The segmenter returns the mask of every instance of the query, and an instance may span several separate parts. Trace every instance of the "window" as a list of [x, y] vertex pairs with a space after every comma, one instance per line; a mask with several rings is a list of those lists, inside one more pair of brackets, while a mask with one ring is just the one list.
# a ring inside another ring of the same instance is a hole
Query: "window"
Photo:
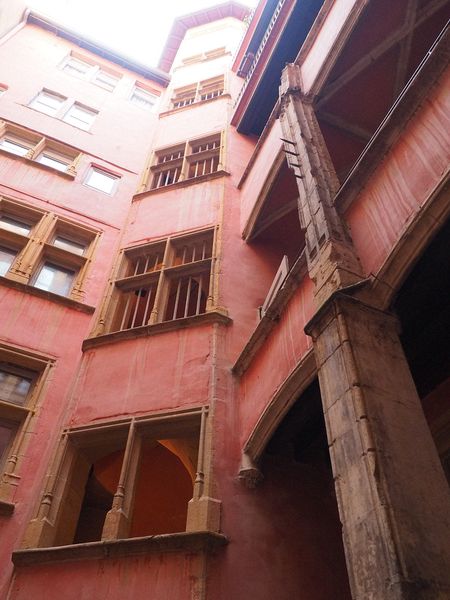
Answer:
[[80, 153], [76, 150], [56, 141], [45, 138], [38, 134], [12, 124], [0, 121], [0, 149], [10, 154], [23, 157], [74, 177], [76, 173], [75, 167], [80, 157]]
[[57, 546], [206, 529], [205, 511], [198, 511], [200, 499], [203, 504], [208, 501], [203, 495], [204, 480], [209, 468], [209, 461], [206, 457], [204, 440], [209, 427], [208, 407], [200, 407], [183, 410], [150, 415], [66, 430], [61, 444], [63, 449], [52, 469], [60, 476], [50, 477], [48, 487], [44, 492], [42, 503], [50, 499], [53, 519], [37, 517], [30, 542], [38, 546]]
[[49, 262], [45, 262], [39, 270], [33, 285], [37, 288], [52, 292], [64, 296], [68, 296], [72, 287], [75, 274], [75, 271], [71, 270]]
[[33, 108], [53, 117], [60, 118], [65, 122], [84, 130], [89, 130], [98, 112], [94, 109], [88, 107], [51, 91], [44, 89], [30, 102], [29, 107]]
[[18, 156], [25, 156], [29, 152], [32, 147], [26, 139], [22, 139], [18, 137], [14, 136], [4, 136], [0, 141], [0, 148], [10, 153], [14, 154]]
[[59, 110], [67, 99], [67, 98], [58, 94], [48, 91], [44, 89], [30, 102], [29, 107], [33, 108], [39, 111], [51, 116], [55, 116], [59, 111]]
[[119, 176], [113, 174], [102, 170], [96, 167], [91, 167], [88, 172], [88, 174], [84, 183], [88, 186], [100, 191], [101, 191], [110, 195], [114, 193], [119, 177]]
[[10, 217], [5, 215], [0, 215], [0, 227], [7, 230], [26, 236], [30, 233], [31, 229], [31, 225], [15, 218]]
[[81, 76], [85, 76], [89, 71], [92, 67], [92, 65], [79, 59], [73, 57], [69, 57], [62, 70], [72, 75]]
[[33, 353], [24, 352], [21, 348], [6, 346], [0, 342], [0, 472], [6, 475], [0, 479], [0, 505], [5, 502], [10, 511], [12, 506], [11, 501], [15, 495], [20, 476], [21, 464], [26, 451], [27, 433], [31, 433], [30, 429], [35, 409], [46, 375], [52, 366], [53, 362], [47, 358]]
[[155, 157], [154, 163], [151, 169], [152, 176], [150, 189], [155, 189], [160, 188], [185, 180], [195, 178], [216, 172], [221, 169], [221, 155], [222, 143], [221, 134], [219, 133], [197, 140], [189, 141], [184, 144], [167, 149], [157, 151]]
[[0, 247], [0, 275], [3, 276], [7, 273], [16, 256], [17, 252], [4, 247]]
[[130, 98], [131, 102], [149, 110], [153, 109], [157, 102], [159, 97], [158, 95], [142, 88], [136, 85], [133, 90], [132, 94]]
[[112, 92], [115, 88], [120, 79], [120, 74], [104, 70], [98, 65], [92, 62], [87, 59], [83, 59], [73, 55], [70, 55], [62, 65], [62, 70], [70, 75], [85, 79], [106, 90]]
[[102, 70], [99, 70], [94, 77], [92, 81], [96, 85], [105, 89], [112, 92], [115, 88], [119, 80], [119, 77], [113, 75]]
[[79, 300], [83, 297], [82, 286], [93, 251], [94, 245], [98, 232], [74, 224], [51, 213], [36, 210], [6, 198], [0, 198], [0, 275], [27, 285], [59, 295]]
[[0, 362], [0, 470], [4, 469], [6, 460], [12, 445], [14, 439], [20, 426], [27, 414], [29, 409], [30, 392], [37, 378], [37, 373], [29, 370], [18, 367], [9, 363]]
[[199, 87], [200, 100], [203, 101], [212, 99], [218, 97], [222, 95], [224, 91], [224, 77], [222, 76], [200, 82]]
[[65, 114], [62, 120], [74, 126], [84, 130], [89, 130], [98, 112], [94, 110], [77, 103], [74, 103]]
[[166, 186], [178, 182], [182, 173], [184, 160], [185, 145], [179, 147], [175, 147], [157, 154], [156, 164], [152, 169], [154, 173], [153, 178], [152, 189]]
[[63, 172], [67, 172], [70, 166], [73, 161], [72, 157], [65, 155], [59, 153], [48, 148], [48, 150], [41, 153], [35, 160], [40, 163], [51, 167], [59, 171]]
[[195, 103], [213, 99], [222, 96], [224, 92], [224, 76], [217, 77], [202, 81], [195, 84], [174, 90], [171, 103], [172, 103], [172, 108], [180, 108], [191, 105]]
[[175, 90], [172, 99], [172, 108], [179, 108], [193, 104], [196, 100], [197, 90], [197, 86], [189, 86]]
[[207, 230], [184, 236], [178, 236], [143, 246], [126, 250], [123, 259], [118, 278], [115, 283], [114, 314], [110, 320], [110, 331], [117, 331], [139, 327], [160, 322], [195, 316], [207, 312], [210, 293], [210, 281], [213, 262], [213, 252], [214, 230]]
[[81, 256], [85, 254], [86, 248], [86, 244], [81, 243], [61, 236], [56, 236], [53, 241], [53, 245], [64, 250], [70, 251]]
[[22, 269], [18, 263], [16, 267], [16, 260], [21, 256], [30, 240], [30, 234], [42, 216], [41, 212], [30, 209], [23, 208], [2, 198], [0, 201], [0, 275], [6, 277], [10, 277], [14, 278], [15, 270], [19, 271]]

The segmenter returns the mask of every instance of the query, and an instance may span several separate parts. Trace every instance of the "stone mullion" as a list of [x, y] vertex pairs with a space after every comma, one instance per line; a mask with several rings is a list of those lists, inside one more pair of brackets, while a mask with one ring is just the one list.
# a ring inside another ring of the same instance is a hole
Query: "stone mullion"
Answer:
[[149, 319], [148, 324], [155, 324], [162, 320], [162, 314], [164, 310], [168, 292], [168, 287], [169, 283], [166, 279], [165, 274], [165, 270], [172, 262], [173, 251], [170, 238], [168, 238], [166, 242], [162, 265], [159, 274], [153, 307]]
[[339, 510], [353, 599], [414, 600], [448, 598], [450, 583], [447, 566], [450, 562], [450, 492], [399, 340], [396, 319], [338, 292], [317, 314], [307, 328], [313, 338]]
[[212, 439], [213, 435], [211, 419], [208, 415], [208, 407], [203, 407], [202, 409], [197, 466], [193, 492], [193, 497], [188, 504], [188, 509], [186, 531], [192, 531], [203, 530], [216, 531], [220, 531], [220, 501], [213, 497], [212, 472]]
[[134, 419], [130, 425], [119, 481], [113, 500], [112, 507], [106, 516], [102, 534], [102, 540], [119, 539], [128, 538], [130, 529], [136, 484], [142, 441], [141, 437], [136, 429]]
[[28, 237], [28, 241], [19, 253], [12, 266], [9, 272], [8, 277], [25, 284], [29, 282], [30, 278], [42, 252], [42, 247], [50, 229], [57, 218], [50, 214], [45, 214], [38, 224], [33, 229], [31, 233]]

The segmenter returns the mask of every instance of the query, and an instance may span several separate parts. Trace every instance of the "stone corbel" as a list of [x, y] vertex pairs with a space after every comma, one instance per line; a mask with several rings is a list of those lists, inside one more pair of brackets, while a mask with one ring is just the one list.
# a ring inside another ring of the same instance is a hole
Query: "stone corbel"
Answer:
[[238, 475], [239, 480], [249, 489], [255, 489], [264, 478], [262, 473], [251, 457], [248, 454], [244, 453], [242, 455], [241, 463]]

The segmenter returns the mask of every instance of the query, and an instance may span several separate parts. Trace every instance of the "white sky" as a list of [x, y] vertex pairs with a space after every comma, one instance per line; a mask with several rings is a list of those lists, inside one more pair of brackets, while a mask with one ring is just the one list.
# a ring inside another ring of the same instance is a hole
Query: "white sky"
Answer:
[[[29, 7], [50, 17], [60, 24], [96, 40], [113, 49], [134, 59], [150, 66], [156, 66], [174, 17], [222, 3], [224, 0], [28, 0]], [[259, 0], [240, 0], [241, 3], [254, 8]]]

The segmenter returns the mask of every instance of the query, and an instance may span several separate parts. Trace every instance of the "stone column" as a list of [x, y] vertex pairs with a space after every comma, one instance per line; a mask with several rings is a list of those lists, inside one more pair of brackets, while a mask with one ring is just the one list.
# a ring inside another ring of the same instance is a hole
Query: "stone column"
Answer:
[[322, 307], [305, 329], [313, 338], [333, 470], [347, 562], [353, 598], [359, 600], [442, 600], [450, 598], [450, 493], [398, 335], [396, 318], [370, 307], [342, 292], [336, 292]]
[[353, 284], [362, 279], [362, 271], [345, 224], [337, 213], [333, 203], [339, 184], [335, 171], [319, 126], [311, 100], [302, 93], [299, 67], [294, 64], [288, 64], [283, 71], [280, 90], [280, 123], [282, 128], [288, 165], [293, 169], [297, 182], [299, 197], [299, 214], [301, 228], [305, 231], [306, 251], [309, 274], [315, 285], [315, 296], [318, 307], [337, 289]]

